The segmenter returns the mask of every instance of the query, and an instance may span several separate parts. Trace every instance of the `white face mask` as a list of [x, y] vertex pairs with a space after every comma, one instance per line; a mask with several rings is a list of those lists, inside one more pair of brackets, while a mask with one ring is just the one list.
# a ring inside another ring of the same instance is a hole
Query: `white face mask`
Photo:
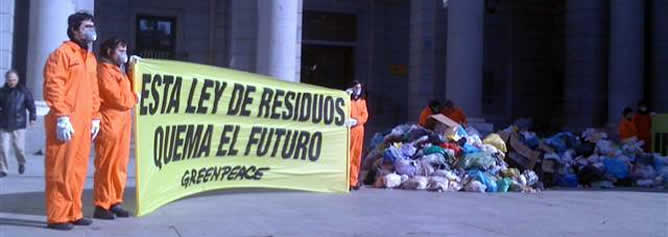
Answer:
[[128, 58], [127, 54], [121, 54], [118, 59], [119, 63], [118, 61], [119, 64], [123, 64], [127, 63], [128, 59]]
[[354, 88], [353, 93], [355, 96], [359, 96], [361, 93], [361, 88]]
[[89, 29], [91, 30], [85, 30], [83, 33], [83, 40], [89, 43], [96, 41], [97, 37], [96, 31], [93, 29]]

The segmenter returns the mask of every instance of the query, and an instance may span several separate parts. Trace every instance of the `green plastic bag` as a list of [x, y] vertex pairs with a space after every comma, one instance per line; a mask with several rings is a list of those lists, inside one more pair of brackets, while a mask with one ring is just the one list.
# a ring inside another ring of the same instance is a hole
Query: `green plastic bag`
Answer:
[[512, 179], [508, 178], [504, 178], [502, 179], [498, 179], [497, 182], [497, 188], [498, 192], [508, 192], [509, 189], [512, 184]]

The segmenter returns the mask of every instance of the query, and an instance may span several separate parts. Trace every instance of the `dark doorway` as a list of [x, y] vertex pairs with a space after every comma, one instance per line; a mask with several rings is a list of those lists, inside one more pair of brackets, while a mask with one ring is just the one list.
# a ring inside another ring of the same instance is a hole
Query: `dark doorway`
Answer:
[[339, 46], [331, 46], [304, 44], [302, 47], [301, 74], [301, 82], [335, 89], [345, 89], [352, 81], [354, 77], [354, 51], [353, 47]]

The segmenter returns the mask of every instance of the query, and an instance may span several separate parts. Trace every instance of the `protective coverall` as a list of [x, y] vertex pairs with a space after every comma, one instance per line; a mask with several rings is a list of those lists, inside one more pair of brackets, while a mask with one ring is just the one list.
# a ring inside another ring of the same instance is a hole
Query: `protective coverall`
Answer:
[[100, 133], [95, 142], [96, 153], [95, 160], [94, 193], [94, 200], [96, 206], [109, 210], [112, 205], [123, 203], [123, 195], [127, 179], [127, 170], [129, 159], [132, 121], [131, 110], [137, 102], [137, 96], [133, 89], [133, 84], [117, 65], [109, 62], [101, 62], [98, 67], [97, 75], [101, 104], [100, 111], [102, 119]]
[[637, 133], [638, 139], [644, 141], [644, 151], [646, 152], [650, 152], [651, 150], [651, 135], [652, 119], [650, 114], [645, 114], [639, 113], [634, 116], [633, 121], [636, 128], [637, 129]]
[[455, 107], [454, 108], [446, 109], [445, 108], [442, 112], [442, 114], [456, 122], [460, 124], [465, 125], [467, 124], [467, 119], [462, 109]]
[[[82, 195], [88, 166], [91, 142], [91, 124], [93, 119], [99, 119], [99, 100], [96, 69], [97, 69], [97, 62], [93, 53], [81, 47], [73, 41], [66, 41], [60, 47], [50, 54], [45, 65], [44, 72], [43, 95], [50, 110], [45, 117], [46, 149], [45, 160], [46, 202], [47, 222], [52, 223], [67, 223], [76, 221], [83, 218], [82, 207]], [[56, 134], [57, 119], [63, 116], [68, 116], [74, 131], [71, 140], [67, 142], [59, 141]]]
[[429, 117], [434, 114], [431, 108], [429, 107], [425, 107], [427, 108], [423, 109], [420, 115], [419, 121], [419, 125], [423, 127], [425, 127], [427, 124]]
[[628, 119], [622, 119], [619, 126], [619, 131], [620, 139], [623, 140], [638, 136], [637, 128], [636, 127], [633, 121]]
[[351, 128], [350, 155], [351, 160], [350, 167], [350, 187], [358, 185], [362, 154], [363, 149], [364, 135], [364, 127], [368, 119], [368, 114], [367, 107], [365, 99], [359, 99], [357, 100], [351, 100], [351, 117], [356, 120], [357, 120], [357, 124]]

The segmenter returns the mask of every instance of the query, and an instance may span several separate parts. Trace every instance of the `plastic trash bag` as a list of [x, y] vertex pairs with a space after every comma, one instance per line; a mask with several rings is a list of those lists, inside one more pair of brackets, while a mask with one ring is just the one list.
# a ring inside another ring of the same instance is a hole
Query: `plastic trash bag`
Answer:
[[503, 177], [507, 177], [512, 178], [519, 177], [520, 175], [520, 171], [516, 168], [511, 168], [502, 171]]
[[427, 188], [428, 182], [428, 178], [423, 176], [416, 176], [409, 179], [401, 185], [402, 190], [403, 189], [416, 190], [423, 190]]
[[483, 152], [476, 153], [468, 154], [460, 161], [460, 167], [466, 169], [466, 170], [471, 169], [480, 169], [487, 170], [492, 168], [496, 163], [495, 158], [488, 154]]
[[465, 130], [467, 134], [467, 135], [472, 136], [476, 136], [480, 137], [481, 136], [479, 131], [473, 127], [469, 126], [470, 127], [466, 127]]
[[614, 143], [608, 140], [599, 140], [596, 145], [596, 149], [595, 149], [599, 154], [611, 157], [617, 156], [621, 151], [621, 150], [614, 145]]
[[558, 183], [557, 181], [558, 186], [567, 187], [577, 187], [578, 185], [578, 179], [576, 175], [574, 174], [567, 174], [569, 175], [561, 176], [558, 181]]
[[461, 180], [455, 173], [449, 170], [438, 170], [434, 172], [433, 175], [434, 176], [444, 177], [451, 181], [453, 181], [460, 182]]
[[384, 161], [391, 163], [393, 163], [397, 161], [398, 160], [405, 160], [409, 158], [407, 157], [405, 157], [401, 151], [400, 150], [400, 149], [395, 146], [390, 146], [384, 151], [383, 156]]
[[608, 159], [604, 159], [603, 163], [604, 163], [606, 169], [606, 173], [609, 174], [618, 179], [623, 179], [628, 177], [629, 175], [629, 166], [623, 161], [619, 159], [615, 158], [606, 158]]
[[442, 167], [447, 166], [447, 161], [445, 157], [442, 154], [438, 153], [434, 153], [432, 154], [426, 155], [421, 158], [420, 157], [420, 161], [431, 165], [435, 167]]
[[495, 147], [491, 145], [487, 144], [482, 144], [484, 145], [480, 148], [482, 152], [484, 152], [490, 154], [496, 154], [501, 152]]
[[439, 146], [430, 146], [424, 149], [423, 150], [424, 155], [428, 155], [437, 153], [445, 156], [446, 154], [444, 150], [444, 149]]
[[472, 171], [468, 173], [470, 177], [474, 180], [480, 181], [486, 188], [485, 192], [496, 192], [497, 190], [496, 180], [494, 178], [487, 174], [483, 172], [476, 170]]
[[415, 175], [418, 176], [423, 176], [427, 177], [432, 175], [435, 169], [434, 169], [432, 165], [426, 162], [420, 161], [416, 161], [418, 162], [415, 162], [416, 167], [416, 171]]
[[568, 149], [577, 145], [577, 140], [575, 136], [571, 133], [569, 132], [562, 132], [544, 140], [544, 143], [549, 146], [555, 149], [556, 152], [559, 153], [565, 152]]
[[527, 182], [527, 185], [532, 186], [538, 183], [539, 182], [539, 178], [534, 171], [530, 170], [524, 170], [526, 171], [522, 174], [525, 178]]
[[532, 149], [534, 149], [538, 148], [540, 144], [540, 140], [534, 132], [524, 131], [520, 133], [520, 134], [524, 143], [525, 144]]
[[407, 175], [411, 177], [416, 175], [417, 171], [417, 165], [415, 161], [402, 159], [403, 160], [398, 160], [394, 162], [394, 167], [396, 171], [399, 175]]
[[397, 175], [399, 174], [391, 173], [393, 174], [389, 174], [383, 177], [384, 181], [384, 186], [387, 188], [395, 188], [400, 186], [402, 182], [401, 181], [401, 176]]
[[433, 176], [429, 177], [429, 181], [427, 186], [427, 190], [432, 191], [442, 192], [443, 191], [448, 191], [449, 185], [449, 180], [443, 177]]
[[409, 143], [410, 144], [404, 144], [398, 149], [400, 150], [403, 157], [411, 158], [412, 157], [416, 154], [417, 150], [413, 145]]
[[505, 178], [497, 180], [497, 186], [498, 192], [508, 192], [512, 184], [512, 179], [508, 178]]
[[467, 143], [462, 148], [462, 153], [466, 154], [477, 153], [482, 151], [479, 148]]
[[498, 135], [499, 134], [494, 133], [489, 135], [483, 140], [484, 145], [485, 144], [491, 145], [495, 147], [500, 151], [504, 153], [508, 152], [506, 144], [502, 138]]
[[479, 181], [475, 180], [470, 182], [466, 185], [465, 190], [468, 192], [477, 192], [484, 193], [487, 188], [486, 186]]
[[371, 140], [369, 147], [372, 149], [375, 149], [376, 147], [384, 142], [384, 136], [380, 133], [375, 133], [372, 139]]
[[635, 179], [641, 180], [646, 179], [652, 179], [652, 180], [657, 177], [657, 173], [653, 166], [642, 164], [636, 164], [633, 169], [633, 171], [631, 176]]

